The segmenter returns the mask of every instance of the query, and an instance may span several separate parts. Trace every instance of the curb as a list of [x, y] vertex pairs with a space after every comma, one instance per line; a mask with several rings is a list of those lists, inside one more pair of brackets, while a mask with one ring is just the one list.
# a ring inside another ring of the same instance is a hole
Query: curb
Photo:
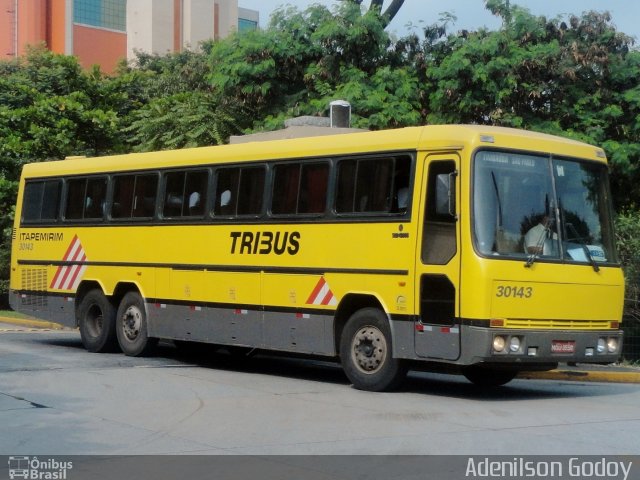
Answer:
[[524, 372], [519, 374], [517, 378], [524, 379], [530, 379], [570, 381], [593, 382], [616, 383], [621, 383], [640, 384], [640, 370], [636, 371], [613, 371], [609, 372], [601, 371], [577, 370], [552, 370], [545, 372]]
[[0, 323], [4, 323], [21, 326], [36, 328], [48, 329], [55, 330], [61, 330], [65, 328], [61, 325], [56, 323], [37, 320], [35, 319], [22, 319], [10, 317], [4, 317], [0, 316]]

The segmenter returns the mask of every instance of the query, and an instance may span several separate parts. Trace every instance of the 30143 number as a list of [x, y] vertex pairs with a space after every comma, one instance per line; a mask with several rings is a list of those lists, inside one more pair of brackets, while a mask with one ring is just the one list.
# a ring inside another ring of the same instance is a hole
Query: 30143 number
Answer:
[[503, 298], [531, 298], [533, 295], [533, 287], [524, 287], [510, 286], [498, 285], [496, 293], [496, 297]]

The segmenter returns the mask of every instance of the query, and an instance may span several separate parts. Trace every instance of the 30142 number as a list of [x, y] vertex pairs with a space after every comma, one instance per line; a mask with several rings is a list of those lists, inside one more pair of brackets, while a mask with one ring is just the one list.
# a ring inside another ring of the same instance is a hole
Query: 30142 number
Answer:
[[531, 298], [533, 295], [533, 287], [524, 287], [510, 286], [498, 285], [496, 293], [496, 297], [503, 298]]

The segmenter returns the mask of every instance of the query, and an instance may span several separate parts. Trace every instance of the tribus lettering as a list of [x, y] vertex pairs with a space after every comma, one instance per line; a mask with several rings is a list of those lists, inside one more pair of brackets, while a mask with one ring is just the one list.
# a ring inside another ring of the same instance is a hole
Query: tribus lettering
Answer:
[[231, 250], [231, 254], [254, 254], [267, 255], [273, 253], [280, 255], [287, 253], [291, 255], [296, 255], [300, 247], [299, 241], [301, 236], [299, 232], [231, 232], [230, 236], [232, 240]]

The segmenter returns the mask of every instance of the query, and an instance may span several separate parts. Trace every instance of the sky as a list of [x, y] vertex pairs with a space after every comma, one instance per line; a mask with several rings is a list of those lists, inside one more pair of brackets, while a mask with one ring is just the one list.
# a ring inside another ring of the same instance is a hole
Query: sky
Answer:
[[[398, 36], [404, 36], [410, 29], [407, 25], [411, 24], [421, 32], [421, 26], [431, 25], [439, 20], [441, 11], [452, 13], [457, 17], [457, 21], [448, 31], [453, 32], [464, 29], [475, 30], [483, 26], [492, 29], [500, 27], [500, 20], [485, 9], [483, 0], [406, 0], [398, 15], [387, 29]], [[511, 3], [527, 8], [531, 13], [552, 18], [559, 15], [576, 14], [591, 10], [608, 11], [612, 14], [612, 21], [618, 30], [640, 40], [640, 1], [631, 0], [511, 0]], [[303, 9], [312, 4], [335, 5], [338, 0], [239, 0], [239, 6], [259, 11], [261, 27], [267, 25], [272, 11], [283, 5], [291, 5]], [[363, 4], [368, 6], [369, 0], [363, 0]], [[389, 5], [389, 0], [385, 0], [384, 6]]]

